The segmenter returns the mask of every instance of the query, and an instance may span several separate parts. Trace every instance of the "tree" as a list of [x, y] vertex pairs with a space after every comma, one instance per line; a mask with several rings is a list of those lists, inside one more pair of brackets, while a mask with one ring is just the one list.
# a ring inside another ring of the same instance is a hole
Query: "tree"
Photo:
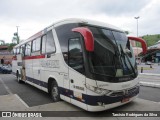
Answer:
[[9, 44], [8, 45], [8, 51], [12, 51], [14, 46], [17, 45], [15, 43], [11, 43]]
[[124, 32], [128, 35], [130, 32], [129, 31], [126, 31]]
[[14, 37], [12, 38], [12, 42], [15, 41], [16, 41], [17, 44], [19, 44], [19, 41], [20, 39], [17, 32], [15, 34], [14, 32]]
[[4, 40], [0, 40], [0, 45], [6, 44], [5, 43], [5, 41]]

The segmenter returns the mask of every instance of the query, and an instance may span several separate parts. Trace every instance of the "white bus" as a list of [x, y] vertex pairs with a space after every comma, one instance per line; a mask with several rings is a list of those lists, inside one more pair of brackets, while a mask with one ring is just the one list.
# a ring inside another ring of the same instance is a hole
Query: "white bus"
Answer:
[[[137, 67], [133, 53], [132, 47], [128, 39], [123, 31], [113, 26], [103, 23], [93, 21], [89, 20], [77, 19], [68, 19], [57, 22], [34, 35], [28, 39], [15, 46], [13, 50], [14, 54], [12, 65], [12, 72], [16, 76], [19, 83], [23, 81], [24, 82], [32, 85], [50, 94], [52, 99], [56, 102], [61, 99], [75, 105], [88, 111], [101, 111], [116, 107], [127, 103], [131, 101], [136, 98], [139, 92], [139, 81], [136, 79], [137, 75]], [[131, 39], [137, 39], [132, 37]]]

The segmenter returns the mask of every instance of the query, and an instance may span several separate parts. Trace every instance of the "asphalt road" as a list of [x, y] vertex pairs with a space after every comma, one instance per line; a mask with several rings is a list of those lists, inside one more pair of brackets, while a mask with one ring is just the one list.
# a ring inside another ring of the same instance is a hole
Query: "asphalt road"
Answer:
[[142, 87], [141, 85], [140, 91], [139, 98], [152, 101], [156, 102], [160, 102], [160, 88], [146, 87]]
[[16, 94], [30, 107], [40, 105], [51, 103], [52, 101], [49, 95], [46, 93], [28, 84], [23, 84], [25, 83], [19, 84], [16, 79], [14, 75], [8, 74], [9, 75], [3, 74], [5, 75], [0, 75], [0, 78], [4, 81], [2, 82], [4, 83], [3, 85], [1, 80], [0, 82], [0, 95], [4, 95], [9, 94], [4, 86], [4, 85], [5, 84], [9, 89], [12, 94]]
[[[13, 75], [9, 74], [6, 74], [2, 75], [1, 73], [0, 78], [0, 95], [15, 94], [16, 94], [30, 107], [40, 105], [51, 103], [52, 101], [49, 95], [46, 93], [30, 85], [26, 84], [19, 84], [16, 80], [16, 79]], [[145, 87], [141, 87], [139, 97], [140, 98], [152, 101], [159, 102], [160, 102], [160, 89], [158, 88]]]

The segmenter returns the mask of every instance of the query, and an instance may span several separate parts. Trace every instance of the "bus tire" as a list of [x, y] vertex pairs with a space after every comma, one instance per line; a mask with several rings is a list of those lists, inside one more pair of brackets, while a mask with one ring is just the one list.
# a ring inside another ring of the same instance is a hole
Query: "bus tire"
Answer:
[[18, 71], [16, 77], [17, 75], [17, 79], [18, 83], [22, 83], [20, 74], [19, 73]]
[[51, 92], [50, 90], [51, 97], [54, 102], [56, 102], [60, 101], [60, 96], [57, 82], [56, 81], [52, 81], [51, 86]]

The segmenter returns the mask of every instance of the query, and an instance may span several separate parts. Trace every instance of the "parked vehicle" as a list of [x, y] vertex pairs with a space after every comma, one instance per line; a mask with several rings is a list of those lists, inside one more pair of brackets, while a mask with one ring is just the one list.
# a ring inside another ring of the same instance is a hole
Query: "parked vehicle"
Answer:
[[[61, 21], [57, 22], [34, 35], [28, 39], [22, 42], [14, 47], [14, 57], [12, 63], [12, 70], [17, 79], [18, 83], [19, 82], [23, 81], [36, 87], [51, 94], [52, 99], [56, 102], [61, 99], [75, 105], [80, 107], [88, 111], [101, 111], [116, 107], [127, 103], [131, 101], [136, 98], [139, 92], [139, 83], [138, 79], [135, 79], [138, 75], [136, 63], [131, 44], [130, 45], [129, 39], [133, 40], [137, 40], [143, 43], [145, 42], [142, 39], [134, 37], [127, 38], [126, 34], [120, 29], [116, 27], [106, 24], [98, 22], [88, 20], [78, 19], [68, 19]], [[143, 44], [146, 48], [145, 44]]]
[[0, 73], [7, 74], [11, 74], [12, 70], [12, 68], [10, 64], [8, 65], [4, 65], [6, 64], [0, 66]]

